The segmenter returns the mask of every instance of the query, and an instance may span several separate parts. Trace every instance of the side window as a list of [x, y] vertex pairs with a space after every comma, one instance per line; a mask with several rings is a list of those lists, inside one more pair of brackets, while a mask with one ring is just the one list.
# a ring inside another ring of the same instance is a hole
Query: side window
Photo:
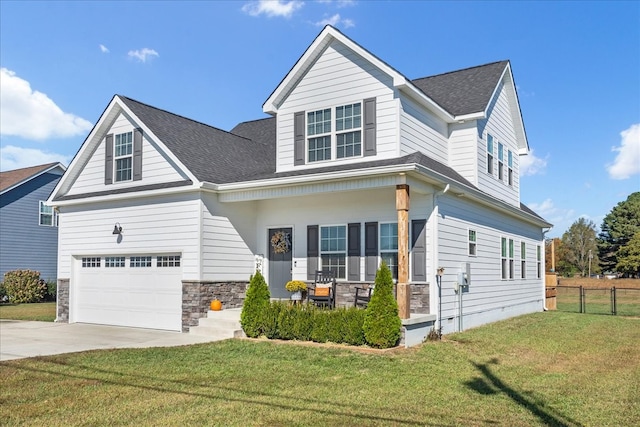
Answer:
[[508, 274], [507, 253], [507, 240], [504, 236], [501, 239], [501, 277], [504, 281], [508, 278]]
[[494, 148], [493, 139], [492, 135], [488, 134], [487, 137], [487, 173], [491, 175], [493, 175], [494, 171], [493, 172], [494, 154]]
[[57, 215], [51, 206], [46, 206], [44, 201], [39, 201], [39, 225], [46, 226], [57, 226]]
[[526, 278], [526, 246], [525, 242], [521, 242], [521, 278], [524, 279]]
[[514, 241], [513, 239], [509, 239], [509, 279], [513, 279], [514, 277]]
[[469, 228], [468, 233], [468, 255], [472, 256], [476, 256], [477, 255], [477, 251], [476, 242], [477, 238], [476, 231]]
[[498, 179], [502, 181], [504, 178], [503, 169], [504, 171], [504, 147], [502, 143], [498, 143]]
[[510, 149], [508, 152], [508, 185], [513, 186], [513, 153]]

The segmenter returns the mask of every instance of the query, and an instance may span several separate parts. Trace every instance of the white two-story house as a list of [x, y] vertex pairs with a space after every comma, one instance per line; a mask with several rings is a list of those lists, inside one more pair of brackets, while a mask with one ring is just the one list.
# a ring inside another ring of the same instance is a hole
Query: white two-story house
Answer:
[[325, 27], [262, 106], [269, 118], [242, 123], [227, 132], [119, 95], [110, 102], [49, 199], [59, 218], [58, 321], [97, 323], [185, 331], [198, 322], [214, 295], [228, 307], [240, 307], [250, 276], [259, 268], [267, 279], [272, 298], [289, 298], [283, 284], [292, 279], [312, 280], [315, 270], [332, 269], [338, 278], [337, 304], [353, 305], [354, 286], [373, 283], [379, 263], [384, 259], [395, 275], [402, 317], [420, 313], [432, 315], [445, 333], [544, 309], [544, 230], [552, 225], [520, 203], [519, 160], [529, 149], [509, 61], [502, 61], [412, 81], [331, 26]]

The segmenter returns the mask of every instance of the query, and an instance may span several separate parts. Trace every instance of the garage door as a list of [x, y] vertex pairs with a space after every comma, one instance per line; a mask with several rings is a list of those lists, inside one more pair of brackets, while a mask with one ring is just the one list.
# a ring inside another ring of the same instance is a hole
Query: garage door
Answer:
[[77, 322], [181, 331], [182, 317], [182, 272], [179, 255], [145, 255], [141, 256], [92, 256], [76, 258], [75, 276], [72, 285], [72, 298], [75, 313], [71, 313], [72, 318]]

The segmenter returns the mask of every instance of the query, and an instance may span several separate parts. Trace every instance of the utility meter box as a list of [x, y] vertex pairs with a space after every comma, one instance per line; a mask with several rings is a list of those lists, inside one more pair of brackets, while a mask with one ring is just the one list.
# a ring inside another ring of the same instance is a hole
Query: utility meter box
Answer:
[[458, 287], [468, 288], [471, 282], [471, 264], [469, 263], [462, 264], [458, 274], [458, 279], [457, 283]]

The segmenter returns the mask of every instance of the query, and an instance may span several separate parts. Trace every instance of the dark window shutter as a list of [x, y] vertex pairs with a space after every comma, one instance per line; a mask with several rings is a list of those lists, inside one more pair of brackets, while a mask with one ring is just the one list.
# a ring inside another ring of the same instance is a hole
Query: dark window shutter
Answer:
[[413, 220], [411, 224], [412, 229], [411, 230], [411, 256], [412, 274], [411, 281], [427, 281], [426, 264], [426, 229], [425, 231], [426, 220], [423, 219], [419, 220]]
[[365, 225], [365, 281], [371, 281], [375, 280], [376, 273], [378, 266], [378, 222], [367, 222]]
[[318, 225], [308, 225], [307, 228], [307, 280], [315, 280], [315, 273], [318, 268], [319, 242]]
[[376, 98], [364, 99], [364, 156], [371, 156], [376, 155]]
[[298, 112], [294, 114], [294, 165], [301, 165], [305, 164], [305, 112]]
[[142, 129], [136, 128], [133, 133], [133, 179], [134, 181], [143, 179], [142, 178]]
[[113, 134], [107, 134], [105, 141], [105, 185], [109, 185], [113, 183]]
[[361, 239], [360, 237], [361, 223], [350, 223], [348, 226], [348, 281], [360, 281], [360, 267], [361, 245]]

